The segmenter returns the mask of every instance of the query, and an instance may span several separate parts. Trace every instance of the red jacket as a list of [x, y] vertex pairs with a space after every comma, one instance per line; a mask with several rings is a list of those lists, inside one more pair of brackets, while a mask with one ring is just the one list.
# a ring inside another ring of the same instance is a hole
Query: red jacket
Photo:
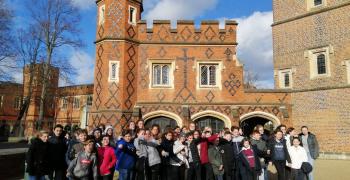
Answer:
[[98, 150], [98, 168], [101, 176], [110, 174], [111, 173], [110, 169], [115, 167], [117, 159], [115, 153], [114, 154], [114, 150], [112, 147], [106, 146], [108, 147], [99, 147]]
[[203, 138], [201, 143], [200, 144], [200, 156], [201, 164], [204, 164], [209, 163], [208, 152], [208, 143], [212, 143], [217, 139], [218, 135], [219, 134], [214, 134], [216, 135], [213, 135], [208, 138]]

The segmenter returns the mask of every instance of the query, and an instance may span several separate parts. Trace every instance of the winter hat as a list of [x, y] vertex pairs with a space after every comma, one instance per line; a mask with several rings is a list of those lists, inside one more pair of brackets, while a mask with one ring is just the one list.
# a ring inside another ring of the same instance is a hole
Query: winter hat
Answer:
[[112, 129], [113, 132], [114, 130], [114, 129], [111, 125], [107, 125], [109, 126], [106, 126], [104, 133], [104, 135], [106, 135], [108, 130], [111, 129]]

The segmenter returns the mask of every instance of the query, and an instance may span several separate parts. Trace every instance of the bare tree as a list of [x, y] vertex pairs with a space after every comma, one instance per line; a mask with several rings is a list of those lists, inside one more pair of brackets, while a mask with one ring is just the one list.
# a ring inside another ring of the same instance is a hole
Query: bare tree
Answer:
[[6, 74], [6, 69], [10, 69], [15, 67], [15, 64], [13, 59], [14, 55], [13, 50], [13, 38], [11, 28], [13, 18], [12, 13], [9, 9], [5, 1], [7, 0], [0, 0], [0, 80], [10, 80], [11, 76], [7, 73]]
[[45, 52], [45, 57], [43, 63], [43, 78], [41, 95], [40, 100], [39, 115], [38, 124], [40, 125], [44, 119], [45, 105], [46, 100], [47, 96], [47, 89], [49, 85], [49, 81], [51, 74], [50, 66], [62, 60], [60, 60], [53, 57], [58, 54], [60, 48], [74, 47], [75, 48], [80, 47], [82, 43], [79, 37], [79, 30], [78, 25], [80, 21], [80, 18], [78, 9], [72, 5], [72, 0], [31, 0], [27, 6], [30, 12], [30, 16], [32, 19], [36, 28], [40, 29], [42, 35], [39, 39], [43, 45]]
[[245, 89], [257, 89], [258, 84], [257, 83], [259, 79], [258, 75], [255, 73], [249, 70], [244, 70], [244, 85]]
[[29, 78], [29, 82], [24, 84], [23, 88], [26, 93], [23, 94], [23, 98], [24, 100], [20, 112], [18, 116], [17, 121], [19, 125], [19, 136], [23, 136], [23, 123], [27, 115], [27, 112], [30, 104], [33, 99], [32, 95], [33, 93], [33, 82], [35, 71], [35, 65], [39, 60], [39, 58], [43, 56], [42, 45], [39, 38], [43, 33], [38, 29], [31, 25], [28, 29], [22, 29], [18, 30], [17, 35], [16, 49], [18, 66], [23, 67], [28, 66], [27, 71], [22, 73], [26, 73]]

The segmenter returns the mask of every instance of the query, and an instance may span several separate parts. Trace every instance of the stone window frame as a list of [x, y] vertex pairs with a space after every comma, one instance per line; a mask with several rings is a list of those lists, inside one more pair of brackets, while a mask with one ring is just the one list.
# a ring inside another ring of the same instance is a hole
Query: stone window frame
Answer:
[[315, 9], [321, 8], [327, 5], [327, 0], [322, 0], [322, 3], [318, 5], [315, 5], [315, 0], [308, 0], [306, 1], [307, 5], [307, 10], [309, 11]]
[[72, 109], [79, 109], [80, 107], [80, 101], [81, 97], [79, 96], [73, 96], [73, 100], [72, 104], [73, 103], [72, 107], [74, 108]]
[[[148, 65], [146, 66], [150, 67], [149, 70], [149, 87], [150, 89], [167, 88], [173, 89], [174, 87], [175, 78], [174, 75], [176, 68], [175, 64], [175, 60], [171, 59], [149, 59], [148, 61]], [[169, 65], [169, 73], [168, 82], [169, 82], [167, 85], [163, 84], [154, 84], [154, 76], [153, 72], [155, 64], [156, 65]]]
[[93, 103], [93, 95], [87, 95], [86, 100], [86, 105], [89, 107], [91, 107]]
[[17, 109], [21, 109], [20, 108], [22, 104], [22, 100], [20, 96], [16, 96], [14, 100], [13, 108]]
[[[293, 88], [293, 73], [292, 69], [283, 69], [279, 70], [278, 75], [279, 73], [278, 78], [279, 76], [279, 88], [285, 89], [289, 89]], [[285, 85], [285, 75], [288, 74], [289, 76], [289, 85], [287, 88]]]
[[4, 107], [3, 106], [4, 99], [4, 95], [0, 95], [0, 108]]
[[68, 97], [62, 97], [61, 102], [61, 109], [66, 110], [68, 107]]
[[108, 82], [114, 82], [118, 83], [119, 81], [119, 75], [120, 65], [120, 61], [109, 61], [109, 71], [108, 71], [109, 73]]
[[[222, 77], [222, 73], [221, 73], [223, 69], [223, 65], [221, 60], [213, 60], [209, 61], [199, 60], [196, 63], [196, 67], [197, 71], [196, 76], [196, 85], [197, 89], [202, 89], [215, 88], [222, 89], [222, 82], [221, 84]], [[216, 84], [214, 85], [202, 85], [201, 82], [201, 66], [203, 66], [204, 65], [216, 65], [216, 79], [215, 77]]]
[[105, 11], [106, 13], [105, 5], [104, 4], [100, 6], [99, 9], [99, 13], [98, 24], [100, 25], [104, 24], [105, 20]]
[[[136, 26], [137, 22], [137, 8], [133, 6], [129, 5], [128, 12], [128, 23], [134, 26]], [[132, 15], [131, 13], [131, 9], [135, 10], [132, 12]]]
[[[323, 47], [309, 50], [308, 53], [309, 60], [310, 64], [310, 79], [314, 79], [321, 78], [331, 77], [331, 73], [330, 62], [331, 61], [330, 56], [330, 52], [331, 46], [326, 46], [328, 47]], [[317, 57], [323, 54], [325, 57], [326, 73], [324, 74], [318, 74], [318, 70]]]

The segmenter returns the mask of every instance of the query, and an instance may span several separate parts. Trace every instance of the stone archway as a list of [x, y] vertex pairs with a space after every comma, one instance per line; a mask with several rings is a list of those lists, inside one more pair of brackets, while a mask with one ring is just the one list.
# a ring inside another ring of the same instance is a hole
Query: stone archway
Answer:
[[164, 130], [166, 126], [174, 127], [177, 126], [181, 127], [183, 126], [183, 122], [181, 118], [177, 115], [171, 112], [161, 110], [157, 111], [156, 111], [145, 114], [142, 118], [144, 120], [146, 128], [148, 126], [152, 126], [153, 124], [157, 124], [160, 126], [161, 130]]
[[230, 118], [225, 115], [215, 111], [209, 110], [201, 112], [194, 114], [195, 115], [191, 116], [191, 120], [197, 122], [197, 123], [200, 127], [203, 126], [210, 126], [212, 127], [214, 132], [221, 130], [225, 127], [230, 128], [232, 123], [231, 122]]
[[240, 121], [239, 124], [243, 131], [245, 135], [249, 136], [252, 132], [255, 126], [260, 125], [264, 126], [266, 133], [270, 133], [275, 129], [281, 124], [280, 120], [275, 116], [271, 114], [265, 112], [259, 111], [254, 111], [256, 112], [251, 112], [243, 115], [240, 117]]

